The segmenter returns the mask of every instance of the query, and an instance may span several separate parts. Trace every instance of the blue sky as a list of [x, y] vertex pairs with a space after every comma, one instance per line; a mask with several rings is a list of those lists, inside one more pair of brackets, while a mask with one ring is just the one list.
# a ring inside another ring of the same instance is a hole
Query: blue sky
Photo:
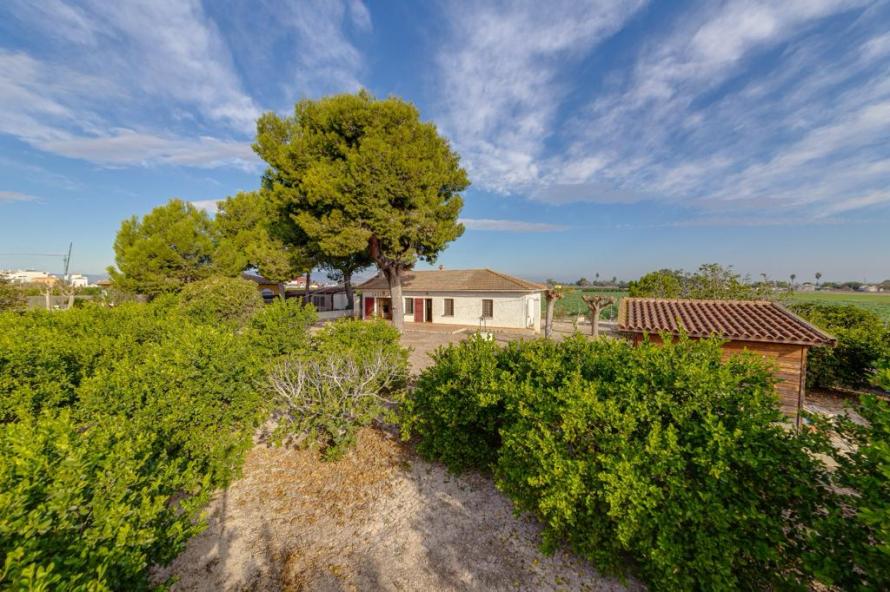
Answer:
[[[378, 96], [396, 94], [417, 104], [424, 118], [434, 121], [459, 152], [474, 184], [465, 194], [465, 233], [439, 259], [448, 267], [490, 267], [532, 278], [633, 277], [660, 267], [686, 267], [716, 261], [755, 276], [810, 278], [880, 280], [890, 277], [890, 5], [886, 2], [815, 0], [696, 2], [595, 1], [591, 2], [371, 2], [326, 0], [314, 2], [148, 0], [128, 1], [5, 0], [0, 6], [0, 253], [61, 252], [74, 241], [73, 270], [100, 274], [113, 260], [112, 241], [122, 218], [143, 213], [175, 196], [206, 206], [239, 190], [257, 188], [262, 166], [250, 149], [256, 115], [267, 110], [288, 114], [297, 99], [366, 88]], [[59, 269], [59, 258], [0, 255], [0, 267], [32, 266]]]

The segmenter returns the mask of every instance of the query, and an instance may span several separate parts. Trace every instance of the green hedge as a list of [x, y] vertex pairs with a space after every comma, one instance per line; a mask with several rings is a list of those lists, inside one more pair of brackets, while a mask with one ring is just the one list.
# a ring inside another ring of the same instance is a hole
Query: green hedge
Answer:
[[856, 389], [868, 386], [872, 381], [876, 370], [890, 359], [890, 327], [875, 313], [853, 305], [840, 305], [813, 303], [791, 305], [791, 310], [833, 335], [837, 340], [836, 346], [812, 348], [808, 354], [807, 375], [807, 387], [844, 387]]
[[79, 590], [134, 590], [150, 588], [148, 567], [171, 560], [200, 525], [197, 512], [213, 490], [226, 484], [238, 471], [256, 428], [268, 410], [261, 395], [268, 358], [307, 341], [294, 335], [288, 345], [267, 345], [255, 332], [214, 316], [195, 316], [175, 297], [160, 297], [150, 304], [125, 304], [114, 308], [91, 305], [69, 311], [0, 314], [0, 568], [0, 588]]
[[[621, 573], [631, 567], [653, 590], [804, 589], [814, 577], [832, 581], [830, 565], [817, 572], [813, 558], [834, 553], [825, 543], [833, 537], [813, 530], [832, 508], [852, 505], [835, 493], [851, 473], [831, 474], [814, 453], [832, 451], [823, 431], [794, 432], [782, 426], [771, 368], [754, 356], [740, 356], [723, 363], [719, 342], [682, 340], [675, 344], [633, 346], [623, 341], [605, 340], [590, 341], [577, 337], [558, 343], [545, 340], [512, 343], [504, 348], [476, 339], [438, 350], [434, 365], [423, 372], [401, 418], [405, 436], [419, 438], [418, 451], [455, 469], [474, 467], [492, 470], [499, 488], [522, 510], [535, 514], [543, 522], [546, 547], [566, 544], [605, 571]], [[861, 560], [842, 553], [831, 564], [861, 567], [850, 579], [873, 577], [877, 554]], [[870, 523], [851, 535], [855, 545], [890, 544], [880, 527]], [[888, 474], [864, 469], [875, 487], [886, 493]], [[863, 525], [887, 504], [872, 494], [873, 509]], [[874, 432], [882, 447], [888, 446], [886, 434]]]

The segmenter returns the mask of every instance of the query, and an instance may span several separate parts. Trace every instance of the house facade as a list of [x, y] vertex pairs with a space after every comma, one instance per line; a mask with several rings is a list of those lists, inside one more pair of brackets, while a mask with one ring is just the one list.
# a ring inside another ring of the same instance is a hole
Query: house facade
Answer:
[[835, 345], [834, 338], [776, 303], [768, 301], [676, 300], [649, 298], [623, 298], [619, 306], [618, 331], [638, 343], [644, 339], [661, 344], [663, 337], [677, 338], [682, 334], [695, 338], [717, 337], [726, 340], [722, 346], [724, 358], [744, 352], [755, 353], [767, 359], [775, 369], [777, 382], [776, 387], [780, 410], [797, 426], [800, 422], [800, 413], [806, 398], [806, 376], [807, 354], [809, 348]]
[[[441, 269], [428, 271], [409, 271], [402, 276], [404, 323], [426, 323], [480, 327], [486, 329], [507, 328], [540, 331], [541, 319], [541, 302], [544, 286], [488, 269], [450, 270]], [[391, 319], [394, 312], [388, 283], [381, 273], [356, 288], [361, 292], [360, 311], [362, 318], [380, 317]]]

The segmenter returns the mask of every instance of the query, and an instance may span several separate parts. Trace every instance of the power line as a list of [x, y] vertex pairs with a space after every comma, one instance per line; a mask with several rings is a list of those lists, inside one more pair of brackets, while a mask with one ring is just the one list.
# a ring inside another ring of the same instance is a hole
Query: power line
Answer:
[[64, 257], [66, 253], [0, 253], [0, 256], [36, 256], [59, 257]]

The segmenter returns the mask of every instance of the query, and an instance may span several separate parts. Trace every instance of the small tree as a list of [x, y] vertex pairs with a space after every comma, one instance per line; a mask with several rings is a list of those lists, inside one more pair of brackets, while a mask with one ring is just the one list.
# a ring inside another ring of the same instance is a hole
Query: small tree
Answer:
[[582, 296], [583, 301], [587, 304], [590, 312], [591, 330], [591, 335], [595, 338], [599, 336], [599, 321], [602, 310], [615, 302], [615, 298], [606, 296]]
[[214, 221], [219, 239], [214, 255], [214, 267], [224, 275], [236, 277], [246, 270], [253, 269], [269, 281], [281, 283], [291, 279], [304, 270], [306, 264], [304, 251], [273, 236], [273, 205], [268, 193], [259, 192], [241, 192], [220, 202], [219, 209]]
[[167, 204], [157, 207], [140, 220], [135, 216], [123, 222], [114, 243], [116, 267], [109, 267], [108, 271], [116, 287], [123, 290], [147, 295], [153, 297], [162, 293], [179, 291], [184, 285], [210, 276], [213, 270], [212, 258], [215, 247], [213, 223], [205, 212], [199, 210], [189, 203], [173, 198]]
[[25, 307], [25, 299], [22, 290], [17, 286], [11, 283], [8, 278], [4, 276], [0, 276], [0, 312], [8, 310], [19, 310]]
[[545, 337], [549, 339], [552, 335], [553, 327], [553, 319], [555, 304], [557, 300], [561, 299], [564, 295], [562, 287], [557, 285], [553, 285], [548, 282], [548, 286], [545, 292], [546, 306]]
[[373, 264], [373, 262], [366, 251], [361, 251], [350, 256], [337, 258], [331, 258], [326, 261], [322, 267], [327, 270], [327, 277], [332, 280], [343, 284], [347, 298], [347, 310], [353, 310], [354, 306], [354, 291], [352, 281], [353, 276]]
[[281, 229], [290, 234], [303, 236], [320, 261], [366, 253], [389, 282], [394, 325], [401, 330], [403, 326], [402, 274], [420, 260], [433, 263], [441, 251], [464, 231], [457, 219], [463, 203], [459, 193], [470, 184], [457, 156], [433, 124], [421, 122], [417, 107], [395, 97], [378, 100], [365, 90], [354, 95], [347, 94], [298, 102], [293, 116], [284, 118], [270, 112], [259, 119], [255, 150], [269, 165], [264, 177], [264, 186], [275, 196]]

